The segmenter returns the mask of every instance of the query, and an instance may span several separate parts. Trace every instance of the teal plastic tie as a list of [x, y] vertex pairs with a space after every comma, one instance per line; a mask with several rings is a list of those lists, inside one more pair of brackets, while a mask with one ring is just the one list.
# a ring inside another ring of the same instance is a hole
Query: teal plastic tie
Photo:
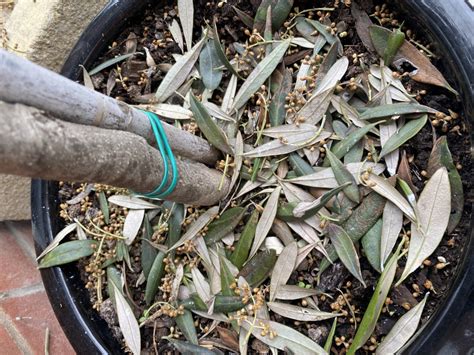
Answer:
[[[179, 177], [178, 171], [175, 158], [168, 141], [161, 122], [157, 115], [148, 111], [143, 111], [148, 117], [154, 133], [157, 144], [157, 147], [162, 157], [164, 168], [162, 181], [156, 189], [151, 192], [140, 195], [149, 198], [162, 199], [173, 192], [177, 184]], [[170, 184], [168, 184], [168, 175], [169, 171], [168, 160], [171, 166], [171, 175], [172, 179]]]

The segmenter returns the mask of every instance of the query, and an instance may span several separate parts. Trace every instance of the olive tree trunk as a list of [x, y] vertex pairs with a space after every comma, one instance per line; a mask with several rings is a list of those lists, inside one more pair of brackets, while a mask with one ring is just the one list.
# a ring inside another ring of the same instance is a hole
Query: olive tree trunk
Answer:
[[[145, 113], [124, 103], [85, 87], [60, 75], [4, 50], [0, 50], [0, 100], [11, 103], [18, 103], [41, 109], [62, 120], [84, 125], [91, 125], [108, 129], [127, 131], [144, 137], [151, 145], [155, 145], [155, 138], [148, 118]], [[163, 125], [171, 147], [175, 154], [210, 165], [215, 164], [220, 153], [205, 140], [164, 122]]]
[[[18, 104], [9, 104], [0, 102], [0, 173], [10, 174], [50, 180], [101, 183], [117, 187], [122, 187], [143, 193], [153, 191], [163, 178], [163, 162], [159, 151], [150, 146], [144, 138], [128, 132], [110, 130], [66, 122], [51, 117], [37, 109]], [[179, 181], [174, 192], [165, 199], [182, 203], [196, 205], [213, 205], [225, 196], [230, 182], [218, 171], [196, 162], [178, 159]], [[217, 188], [223, 183], [222, 189]]]

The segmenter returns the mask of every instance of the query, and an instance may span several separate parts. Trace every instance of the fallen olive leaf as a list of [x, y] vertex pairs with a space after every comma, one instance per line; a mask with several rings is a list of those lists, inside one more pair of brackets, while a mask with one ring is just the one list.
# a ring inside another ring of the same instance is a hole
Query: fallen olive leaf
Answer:
[[270, 280], [270, 293], [269, 298], [270, 302], [274, 300], [279, 287], [286, 284], [292, 273], [295, 267], [296, 260], [298, 252], [298, 247], [295, 241], [284, 248], [280, 255], [279, 255], [272, 272]]
[[291, 71], [285, 68], [282, 78], [281, 82], [277, 90], [274, 94], [269, 107], [269, 115], [270, 123], [272, 127], [278, 126], [283, 124], [286, 116], [286, 111], [285, 107], [286, 101], [286, 97], [291, 90], [292, 78]]
[[152, 304], [159, 287], [161, 283], [161, 279], [163, 275], [164, 269], [164, 259], [166, 255], [163, 251], [159, 251], [155, 258], [150, 270], [148, 276], [145, 289], [145, 301], [147, 305]]
[[214, 42], [210, 39], [203, 47], [200, 54], [199, 59], [199, 71], [201, 75], [202, 80], [207, 89], [212, 91], [219, 87], [219, 85], [222, 79], [223, 73], [220, 68], [222, 65], [215, 46]]
[[380, 273], [382, 269], [381, 268], [381, 263], [380, 258], [381, 254], [381, 250], [380, 243], [381, 245], [382, 225], [382, 219], [379, 219], [366, 234], [362, 237], [361, 242], [364, 251], [368, 261], [373, 268]]
[[180, 48], [181, 52], [184, 52], [184, 48], [183, 35], [181, 31], [181, 29], [178, 23], [174, 18], [172, 22], [169, 26], [169, 30], [175, 42], [177, 43], [179, 48]]
[[354, 177], [338, 158], [328, 149], [326, 152], [328, 158], [336, 180], [339, 185], [346, 185], [343, 190], [347, 197], [356, 203], [360, 203], [360, 193], [356, 181]]
[[94, 240], [75, 240], [60, 244], [45, 255], [42, 258], [39, 263], [39, 268], [46, 268], [66, 264], [80, 259], [91, 255], [94, 253], [99, 243]]
[[141, 245], [141, 261], [142, 269], [146, 279], [147, 279], [152, 266], [158, 252], [156, 248], [151, 244], [154, 231], [147, 214], [145, 214], [144, 220], [143, 225], [144, 223], [144, 228], [142, 240]]
[[198, 344], [197, 332], [195, 327], [193, 318], [191, 313], [189, 310], [185, 310], [182, 312], [184, 313], [179, 315], [175, 318], [176, 324], [185, 337], [190, 343], [194, 344]]
[[417, 134], [424, 126], [428, 120], [428, 116], [425, 114], [418, 119], [410, 120], [406, 123], [393, 135], [386, 141], [380, 153], [379, 158], [381, 158], [398, 148], [409, 140]]
[[208, 349], [208, 348], [178, 340], [174, 339], [169, 339], [169, 340], [173, 345], [181, 354], [186, 355], [196, 354], [205, 355], [219, 355], [224, 354], [223, 352], [216, 348], [212, 350]]
[[275, 302], [268, 302], [267, 304], [270, 309], [274, 312], [284, 317], [300, 321], [311, 322], [319, 321], [336, 317], [341, 314], [339, 314], [319, 311], [308, 308], [293, 305], [285, 303]]
[[266, 250], [258, 253], [251, 258], [243, 267], [240, 272], [238, 276], [243, 276], [251, 287], [256, 287], [262, 283], [271, 273], [277, 259], [276, 253], [273, 249], [271, 250]]
[[54, 238], [52, 242], [46, 247], [36, 259], [37, 260], [41, 259], [43, 257], [58, 246], [61, 241], [68, 235], [74, 231], [75, 231], [78, 226], [78, 224], [76, 223], [72, 223], [63, 228]]
[[412, 114], [431, 113], [435, 113], [438, 111], [428, 107], [420, 104], [414, 103], [395, 103], [391, 104], [381, 105], [374, 107], [365, 109], [359, 117], [362, 120], [367, 120], [377, 118], [382, 118], [386, 117], [403, 115]]
[[192, 42], [194, 15], [194, 8], [192, 0], [178, 0], [177, 2], [178, 8], [178, 12], [181, 24], [183, 30], [184, 36], [188, 51], [191, 51], [192, 46]]
[[383, 270], [385, 262], [389, 257], [395, 245], [398, 238], [403, 225], [403, 214], [401, 210], [391, 202], [388, 201], [385, 205], [383, 215], [383, 223], [381, 235], [380, 246], [380, 259], [379, 270]]
[[131, 245], [135, 239], [139, 232], [145, 215], [145, 209], [141, 209], [139, 210], [129, 210], [123, 225], [123, 230], [122, 235], [126, 238], [125, 241], [126, 245]]
[[247, 259], [249, 255], [253, 240], [255, 236], [258, 220], [259, 214], [257, 210], [255, 209], [247, 222], [246, 226], [242, 232], [240, 237], [231, 256], [230, 257], [230, 261], [240, 270]]
[[161, 207], [141, 199], [137, 197], [121, 195], [113, 195], [108, 198], [109, 203], [111, 203], [121, 207], [132, 209], [157, 209]]
[[197, 267], [192, 267], [191, 271], [193, 282], [200, 299], [206, 304], [208, 304], [211, 300], [212, 296], [211, 294], [211, 290], [209, 284], [202, 273], [201, 272]]
[[220, 217], [209, 224], [208, 227], [205, 238], [206, 245], [210, 245], [219, 241], [228, 234], [233, 231], [240, 222], [244, 215], [246, 211], [246, 209], [242, 207], [235, 207], [225, 211]]
[[306, 288], [300, 287], [296, 285], [280, 285], [276, 292], [275, 299], [286, 300], [295, 300], [304, 298], [309, 297], [322, 293], [316, 289], [310, 288]]
[[89, 71], [89, 75], [92, 76], [109, 67], [113, 65], [129, 58], [137, 54], [137, 52], [133, 52], [135, 53], [131, 53], [118, 56], [107, 61], [101, 64]]

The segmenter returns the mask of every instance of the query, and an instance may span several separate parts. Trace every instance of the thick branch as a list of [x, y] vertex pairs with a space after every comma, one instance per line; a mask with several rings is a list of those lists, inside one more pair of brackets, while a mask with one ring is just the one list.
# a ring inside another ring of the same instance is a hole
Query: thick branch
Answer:
[[[108, 130], [90, 126], [79, 125], [51, 118], [39, 110], [18, 104], [14, 105], [0, 102], [0, 173], [11, 174], [51, 180], [59, 180], [81, 182], [96, 182], [118, 187], [125, 187], [137, 192], [150, 192], [162, 181], [163, 169], [162, 158], [158, 151], [150, 146], [143, 138], [128, 132]], [[223, 189], [217, 190], [222, 178], [221, 173], [200, 163], [178, 160], [179, 181], [175, 190], [167, 199], [182, 203], [197, 205], [213, 205], [225, 196], [230, 182], [225, 177]]]
[[[147, 117], [142, 111], [133, 108], [124, 103], [89, 89], [62, 76], [3, 50], [0, 50], [0, 100], [12, 103], [18, 103], [41, 109], [62, 120], [84, 125], [91, 125], [109, 129], [126, 131], [137, 134], [145, 138], [150, 144], [154, 145], [155, 141], [151, 126]], [[219, 152], [203, 139], [163, 122], [164, 128], [171, 146], [175, 154], [210, 165], [214, 164], [219, 156]]]

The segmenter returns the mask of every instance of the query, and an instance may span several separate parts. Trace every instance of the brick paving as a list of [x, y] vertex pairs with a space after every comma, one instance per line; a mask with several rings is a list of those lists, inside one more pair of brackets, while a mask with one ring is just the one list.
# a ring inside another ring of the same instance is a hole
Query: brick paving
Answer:
[[49, 332], [49, 343], [48, 350], [50, 355], [67, 355], [75, 353], [64, 334], [54, 314], [44, 289], [39, 272], [36, 267], [35, 253], [30, 221], [23, 222], [0, 222], [0, 354], [5, 355], [28, 354], [45, 354], [46, 333]]

